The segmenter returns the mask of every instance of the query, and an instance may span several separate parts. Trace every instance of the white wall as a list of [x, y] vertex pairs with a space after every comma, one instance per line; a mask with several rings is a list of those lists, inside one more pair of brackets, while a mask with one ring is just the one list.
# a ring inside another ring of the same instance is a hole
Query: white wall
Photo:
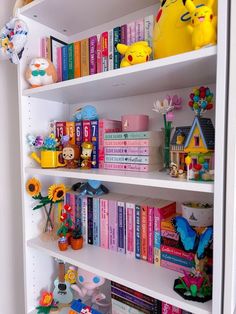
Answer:
[[[0, 277], [0, 314], [24, 314], [24, 310], [23, 306], [24, 302], [23, 275], [22, 248], [21, 210], [20, 195], [20, 179], [19, 148], [18, 111], [17, 86], [17, 69], [15, 65], [11, 65], [9, 61], [0, 61], [0, 136], [1, 140], [0, 159], [0, 268], [1, 272]], [[0, 0], [1, 4], [0, 15], [0, 29], [11, 15], [12, 10], [15, 0]]]

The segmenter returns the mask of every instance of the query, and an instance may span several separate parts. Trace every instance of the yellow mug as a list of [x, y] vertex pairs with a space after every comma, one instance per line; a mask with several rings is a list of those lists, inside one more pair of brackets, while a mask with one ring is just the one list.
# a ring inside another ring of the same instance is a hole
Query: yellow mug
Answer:
[[62, 161], [62, 151], [52, 151], [46, 150], [40, 152], [41, 156], [41, 158], [38, 156], [36, 152], [31, 153], [30, 156], [32, 158], [43, 168], [51, 168], [64, 167], [65, 165], [65, 163], [64, 162], [60, 162], [60, 158]]

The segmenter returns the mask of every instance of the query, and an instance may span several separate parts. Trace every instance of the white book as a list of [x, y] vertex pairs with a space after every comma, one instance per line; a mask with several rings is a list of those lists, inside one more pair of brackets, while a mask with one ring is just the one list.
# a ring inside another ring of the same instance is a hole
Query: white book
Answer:
[[108, 32], [108, 69], [109, 71], [114, 69], [114, 40], [113, 29]]

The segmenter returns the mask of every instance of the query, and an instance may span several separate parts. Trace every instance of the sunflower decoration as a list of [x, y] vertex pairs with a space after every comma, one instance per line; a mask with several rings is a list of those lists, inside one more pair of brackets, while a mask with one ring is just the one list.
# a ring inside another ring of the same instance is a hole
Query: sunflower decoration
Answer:
[[39, 180], [35, 178], [32, 178], [28, 179], [28, 180], [26, 184], [26, 190], [29, 195], [34, 198], [40, 197], [41, 193], [41, 184]]
[[63, 184], [54, 184], [50, 186], [48, 190], [48, 198], [53, 202], [57, 202], [62, 200], [63, 198], [64, 200], [65, 192], [66, 192], [65, 185]]

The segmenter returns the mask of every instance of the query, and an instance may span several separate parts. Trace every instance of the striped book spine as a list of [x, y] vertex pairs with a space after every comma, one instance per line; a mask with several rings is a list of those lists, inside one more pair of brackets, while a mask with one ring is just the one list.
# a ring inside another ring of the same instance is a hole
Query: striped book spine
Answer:
[[104, 149], [105, 155], [136, 155], [147, 156], [155, 153], [155, 154], [157, 153], [157, 149], [156, 148], [148, 147], [105, 147], [105, 151]]

